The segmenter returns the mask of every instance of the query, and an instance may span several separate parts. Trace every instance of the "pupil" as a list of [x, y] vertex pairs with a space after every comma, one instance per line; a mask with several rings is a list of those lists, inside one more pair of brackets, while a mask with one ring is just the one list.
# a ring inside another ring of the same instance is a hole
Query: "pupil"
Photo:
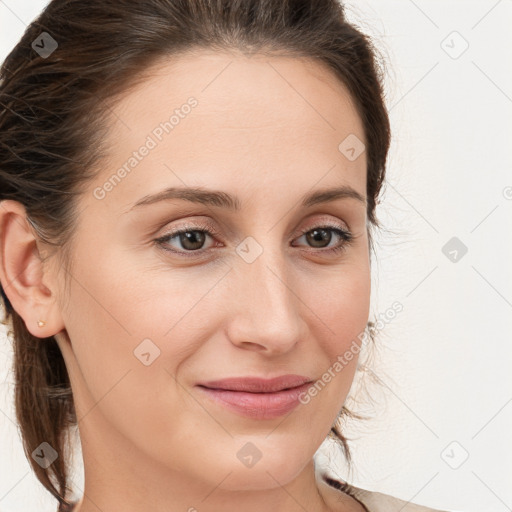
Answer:
[[205, 238], [205, 234], [199, 231], [190, 231], [181, 234], [181, 242], [184, 248], [190, 250], [199, 249], [204, 243]]
[[314, 229], [306, 235], [308, 239], [308, 242], [312, 242], [312, 246], [317, 246], [317, 242], [327, 241], [327, 246], [330, 241], [332, 235], [331, 235], [330, 231], [323, 229]]

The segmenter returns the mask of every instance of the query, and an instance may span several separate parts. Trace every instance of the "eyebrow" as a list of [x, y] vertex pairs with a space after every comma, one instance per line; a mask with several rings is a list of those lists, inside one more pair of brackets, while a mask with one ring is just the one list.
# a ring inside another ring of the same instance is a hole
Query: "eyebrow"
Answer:
[[[202, 188], [200, 187], [171, 187], [152, 195], [145, 196], [134, 204], [128, 211], [144, 206], [167, 200], [177, 199], [200, 204], [222, 208], [237, 212], [241, 210], [241, 202], [239, 198], [222, 191]], [[322, 203], [331, 202], [340, 199], [352, 198], [366, 205], [366, 198], [347, 184], [339, 187], [322, 189], [304, 195], [301, 199], [300, 206], [307, 208]]]

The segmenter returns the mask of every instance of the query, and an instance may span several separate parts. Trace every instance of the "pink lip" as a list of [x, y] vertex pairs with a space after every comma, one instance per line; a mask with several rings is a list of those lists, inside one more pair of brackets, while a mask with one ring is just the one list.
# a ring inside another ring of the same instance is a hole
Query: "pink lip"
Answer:
[[212, 399], [239, 414], [256, 419], [270, 419], [279, 417], [293, 410], [299, 403], [300, 394], [305, 392], [311, 384], [312, 380], [307, 377], [296, 375], [285, 375], [272, 379], [265, 379], [252, 377], [248, 378], [233, 378], [207, 382], [198, 384], [198, 387]]

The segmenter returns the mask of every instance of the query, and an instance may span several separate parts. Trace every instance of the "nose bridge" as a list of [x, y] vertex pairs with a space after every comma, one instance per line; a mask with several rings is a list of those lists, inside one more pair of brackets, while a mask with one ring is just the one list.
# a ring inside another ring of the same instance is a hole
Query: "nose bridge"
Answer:
[[[232, 278], [234, 282], [233, 287], [233, 313], [230, 317], [230, 337], [232, 342], [237, 343], [249, 342], [263, 346], [269, 351], [287, 351], [297, 342], [301, 335], [301, 321], [299, 309], [300, 303], [293, 290], [292, 273], [280, 242], [267, 233], [264, 237], [266, 241], [264, 246], [253, 239], [246, 240], [239, 246], [246, 250], [236, 261]], [[252, 251], [261, 252], [254, 260], [246, 257]]]

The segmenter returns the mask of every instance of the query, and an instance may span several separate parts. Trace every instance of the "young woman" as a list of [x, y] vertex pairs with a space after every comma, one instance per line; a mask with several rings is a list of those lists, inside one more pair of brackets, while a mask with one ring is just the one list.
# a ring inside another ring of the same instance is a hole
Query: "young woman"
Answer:
[[[217, 511], [433, 511], [425, 507], [338, 481], [315, 468], [313, 456], [327, 436], [336, 436], [350, 462], [350, 453], [339, 423], [350, 412], [344, 405], [358, 365], [358, 356], [367, 335], [370, 294], [371, 229], [378, 227], [375, 208], [384, 178], [390, 134], [379, 69], [370, 40], [345, 20], [342, 6], [334, 0], [53, 0], [29, 28], [2, 65], [0, 92], [0, 281], [14, 346], [16, 411], [28, 460], [41, 483], [59, 502], [59, 509], [78, 512]], [[78, 503], [70, 500], [70, 429], [79, 427], [86, 487]]]

